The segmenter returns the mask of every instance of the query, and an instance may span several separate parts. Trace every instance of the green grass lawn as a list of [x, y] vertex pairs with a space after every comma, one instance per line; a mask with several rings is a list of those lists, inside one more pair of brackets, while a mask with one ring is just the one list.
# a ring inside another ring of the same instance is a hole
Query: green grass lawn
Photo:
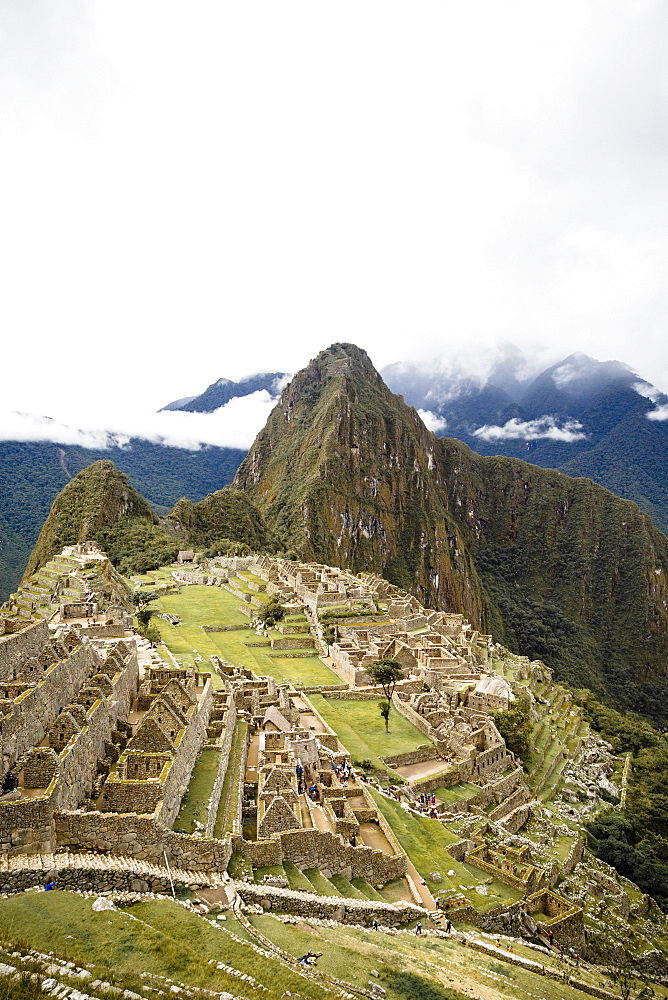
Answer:
[[[163, 642], [179, 662], [190, 665], [194, 662], [194, 653], [199, 652], [206, 662], [203, 669], [208, 667], [210, 656], [216, 655], [232, 663], [248, 667], [259, 675], [269, 675], [280, 681], [290, 681], [308, 686], [343, 684], [340, 678], [316, 656], [300, 658], [270, 656], [270, 647], [248, 647], [244, 643], [263, 641], [249, 626], [249, 618], [239, 610], [240, 599], [222, 588], [193, 585], [182, 588], [181, 593], [165, 595], [152, 605], [162, 611], [181, 617], [181, 624], [173, 627], [160, 619], [159, 626]], [[202, 630], [202, 625], [245, 625], [244, 630], [207, 633]], [[222, 687], [222, 682], [214, 677], [215, 686]]]
[[[152, 904], [155, 915], [162, 914], [165, 919], [155, 921], [156, 926], [149, 926], [133, 917], [141, 917], [139, 905], [130, 915], [121, 911], [93, 912], [91, 899], [84, 899], [68, 892], [53, 891], [13, 896], [0, 901], [0, 932], [3, 937], [20, 941], [40, 951], [51, 951], [80, 963], [92, 963], [108, 971], [103, 976], [108, 979], [145, 971], [209, 989], [239, 993], [239, 979], [206, 964], [211, 956], [223, 961], [223, 940], [216, 940], [216, 951], [202, 940], [202, 929], [208, 926], [204, 920], [189, 924], [189, 932], [174, 934], [167, 918], [170, 911], [176, 913], [185, 931], [186, 923], [180, 915], [193, 916], [177, 904], [165, 902]], [[269, 996], [265, 991], [244, 984], [244, 993], [254, 1000]], [[244, 970], [252, 974], [256, 956], [249, 948]], [[281, 997], [278, 991], [269, 995]], [[234, 965], [228, 958], [227, 964]]]
[[239, 794], [239, 788], [245, 777], [241, 772], [241, 763], [248, 725], [245, 720], [237, 720], [231, 746], [229, 758], [222, 789], [214, 829], [214, 835], [217, 839], [231, 832], [238, 811], [237, 806]]
[[317, 1000], [324, 1000], [332, 995], [331, 991], [314, 983], [307, 982], [290, 969], [271, 957], [266, 957], [248, 945], [234, 940], [225, 930], [229, 929], [237, 935], [236, 923], [229, 914], [223, 927], [212, 927], [208, 921], [175, 904], [164, 901], [148, 901], [132, 907], [131, 913], [161, 932], [168, 934], [176, 942], [187, 942], [200, 958], [200, 964], [212, 958], [247, 973], [266, 988], [261, 992], [244, 981], [236, 979], [234, 989], [229, 989], [236, 996], [253, 996], [260, 995], [266, 998], [281, 998], [286, 991], [305, 994]]
[[410, 751], [422, 744], [429, 742], [422, 732], [415, 727], [392, 707], [389, 722], [389, 732], [385, 731], [384, 721], [380, 715], [377, 701], [354, 701], [330, 699], [318, 694], [308, 696], [316, 709], [337, 734], [342, 743], [350, 753], [352, 759], [360, 761], [370, 759], [378, 766], [383, 766], [379, 758]]
[[[522, 898], [522, 893], [496, 880], [489, 882], [489, 875], [474, 867], [457, 861], [447, 852], [447, 847], [461, 839], [439, 822], [408, 812], [398, 803], [370, 789], [372, 795], [384, 817], [391, 825], [400, 844], [432, 891], [450, 890], [464, 894], [479, 911], [484, 912], [502, 903], [508, 903]], [[436, 883], [429, 878], [429, 874], [436, 871], [441, 874], [442, 882]], [[487, 895], [481, 895], [475, 892], [475, 887], [483, 884], [487, 886]], [[455, 871], [455, 876], [448, 876], [447, 871]]]
[[205, 747], [200, 752], [194, 765], [189, 784], [181, 803], [180, 809], [173, 826], [191, 833], [195, 831], [195, 819], [206, 826], [208, 811], [208, 803], [218, 771], [220, 760], [220, 751]]
[[445, 804], [449, 805], [453, 803], [469, 799], [473, 797], [480, 792], [480, 787], [470, 782], [462, 782], [448, 787], [435, 788], [433, 794]]

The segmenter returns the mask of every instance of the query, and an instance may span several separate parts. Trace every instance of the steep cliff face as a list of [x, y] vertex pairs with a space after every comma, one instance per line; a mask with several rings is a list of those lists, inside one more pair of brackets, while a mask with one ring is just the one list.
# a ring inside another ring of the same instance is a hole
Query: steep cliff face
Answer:
[[642, 710], [660, 714], [668, 656], [668, 541], [633, 503], [618, 498], [588, 480], [574, 479], [512, 458], [481, 458], [460, 442], [437, 438], [427, 431], [415, 411], [387, 389], [365, 353], [352, 345], [339, 344], [322, 353], [289, 384], [238, 472], [234, 485], [246, 490], [281, 537], [309, 559], [379, 572], [417, 595], [424, 603], [459, 610], [518, 652], [541, 657], [572, 683], [586, 685]]
[[301, 552], [304, 558], [383, 573], [394, 582], [411, 590], [428, 606], [436, 604], [461, 607], [473, 621], [480, 621], [485, 602], [478, 576], [457, 529], [438, 491], [433, 488], [433, 470], [438, 443], [413, 410], [389, 392], [364, 351], [352, 345], [333, 345], [298, 373], [284, 392], [236, 475], [235, 485], [248, 492], [283, 542]]
[[572, 684], [589, 686], [601, 695], [608, 691], [644, 712], [657, 713], [656, 699], [665, 693], [666, 665], [668, 661], [668, 540], [633, 503], [619, 498], [587, 479], [575, 479], [512, 458], [480, 458], [457, 441], [442, 439], [439, 457], [439, 481], [494, 607], [490, 625], [514, 649], [552, 664]]

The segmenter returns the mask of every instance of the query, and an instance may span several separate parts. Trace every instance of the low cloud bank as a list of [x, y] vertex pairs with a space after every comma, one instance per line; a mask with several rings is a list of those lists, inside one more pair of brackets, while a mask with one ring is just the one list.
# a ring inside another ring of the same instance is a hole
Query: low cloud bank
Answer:
[[418, 414], [427, 428], [429, 430], [437, 434], [446, 429], [447, 425], [446, 419], [429, 410], [418, 409]]
[[98, 450], [126, 446], [131, 438], [139, 438], [161, 445], [195, 451], [206, 445], [235, 448], [246, 450], [264, 425], [276, 402], [265, 389], [246, 396], [233, 398], [224, 406], [210, 413], [195, 413], [180, 411], [161, 411], [157, 413], [123, 412], [99, 422], [100, 426], [77, 428], [44, 416], [13, 411], [0, 413], [0, 440], [31, 442], [49, 442]]
[[474, 431], [473, 435], [487, 441], [496, 441], [518, 439], [530, 441], [544, 439], [567, 443], [584, 439], [588, 436], [583, 432], [581, 424], [575, 420], [567, 420], [562, 426], [558, 425], [554, 417], [550, 416], [544, 416], [530, 421], [522, 421], [518, 418], [513, 418], [501, 426], [497, 425], [485, 425]]

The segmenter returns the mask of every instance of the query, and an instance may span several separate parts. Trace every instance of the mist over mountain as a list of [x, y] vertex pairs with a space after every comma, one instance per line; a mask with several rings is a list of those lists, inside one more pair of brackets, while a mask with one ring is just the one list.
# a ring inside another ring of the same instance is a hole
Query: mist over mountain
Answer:
[[222, 378], [208, 386], [204, 392], [196, 396], [183, 398], [169, 403], [159, 411], [211, 412], [227, 404], [230, 400], [264, 390], [274, 399], [278, 399], [282, 389], [287, 383], [291, 376], [286, 373], [278, 372], [259, 372], [244, 377], [238, 381]]
[[668, 531], [668, 421], [662, 419], [668, 398], [619, 361], [601, 362], [577, 352], [537, 373], [519, 349], [509, 346], [492, 360], [481, 359], [478, 373], [459, 366], [396, 364], [384, 368], [382, 374], [389, 387], [421, 412], [428, 425], [439, 435], [458, 438], [480, 454], [523, 458], [542, 467], [558, 469], [570, 475], [590, 478], [621, 496], [636, 502], [663, 531]]

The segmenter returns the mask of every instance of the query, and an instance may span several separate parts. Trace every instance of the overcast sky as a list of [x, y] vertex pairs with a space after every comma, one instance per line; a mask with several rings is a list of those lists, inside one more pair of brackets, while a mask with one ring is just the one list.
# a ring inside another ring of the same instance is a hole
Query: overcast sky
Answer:
[[[489, 0], [402, 0], [175, 2], [168, 0], [0, 0], [0, 296], [2, 409], [48, 415], [84, 429], [107, 426], [125, 432], [171, 399], [198, 393], [220, 376], [236, 378], [259, 369], [294, 372], [333, 340], [353, 341], [367, 350], [378, 367], [399, 360], [467, 353], [480, 361], [496, 341], [511, 341], [551, 362], [574, 350], [628, 362], [646, 379], [668, 392], [667, 307], [668, 4], [649, 0]], [[271, 403], [259, 396], [228, 416], [228, 441], [242, 447], [240, 425], [262, 422]]]

